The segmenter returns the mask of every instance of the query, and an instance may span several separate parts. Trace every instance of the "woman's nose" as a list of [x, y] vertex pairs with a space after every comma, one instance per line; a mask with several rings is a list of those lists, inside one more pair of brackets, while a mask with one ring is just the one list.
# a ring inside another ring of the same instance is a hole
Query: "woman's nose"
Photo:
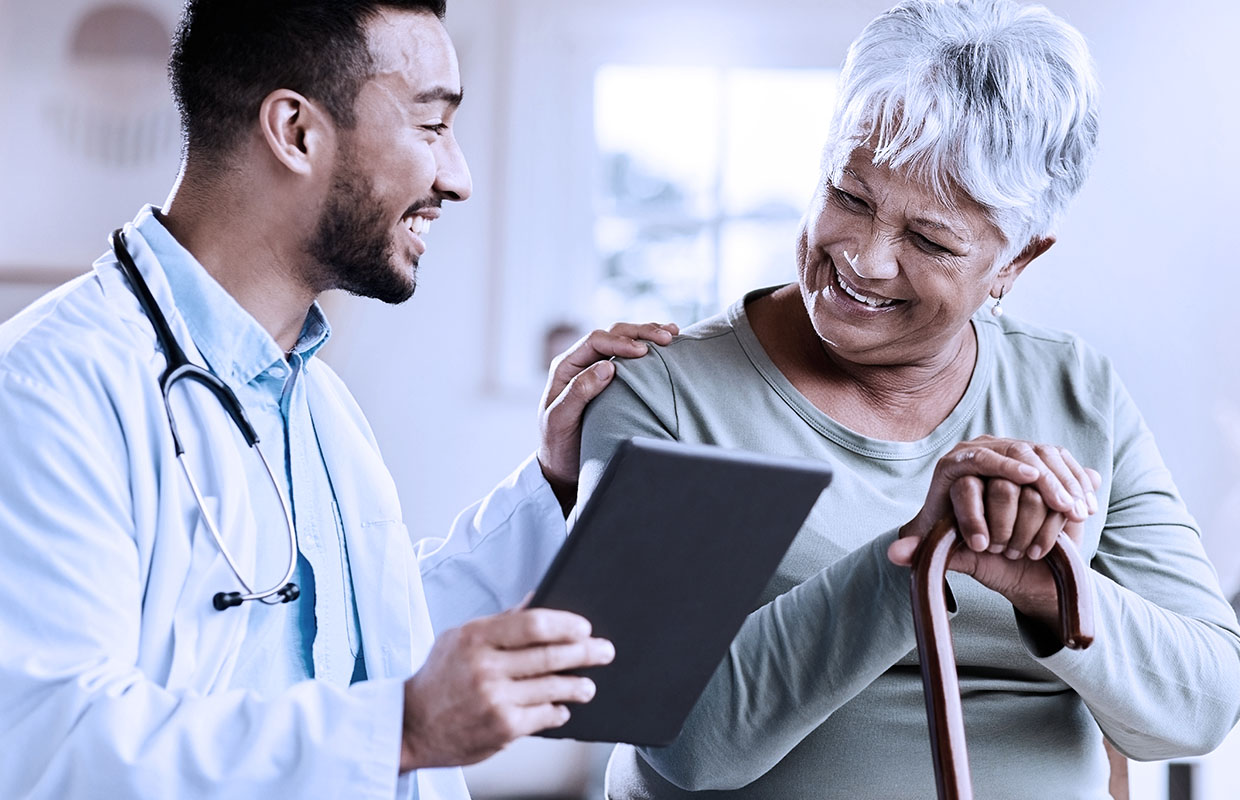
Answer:
[[868, 246], [858, 247], [856, 251], [846, 248], [843, 252], [844, 256], [853, 271], [859, 278], [876, 280], [894, 278], [898, 273], [898, 266], [893, 248], [883, 246], [877, 242], [871, 242]]

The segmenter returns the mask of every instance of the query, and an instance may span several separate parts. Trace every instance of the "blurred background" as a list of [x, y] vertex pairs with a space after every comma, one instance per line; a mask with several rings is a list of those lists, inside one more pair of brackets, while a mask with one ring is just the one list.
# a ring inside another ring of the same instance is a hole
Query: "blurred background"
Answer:
[[[457, 127], [474, 175], [475, 198], [436, 221], [414, 299], [399, 308], [339, 295], [325, 301], [336, 334], [324, 355], [351, 386], [380, 439], [415, 535], [441, 535], [458, 510], [487, 491], [536, 446], [535, 412], [549, 357], [584, 332], [620, 319], [692, 322], [725, 307], [749, 288], [795, 280], [792, 241], [812, 189], [839, 66], [849, 42], [888, 0], [458, 0], [449, 3], [448, 27], [457, 45], [467, 94]], [[1239, 10], [1230, 0], [1052, 0], [1048, 5], [1079, 28], [1090, 42], [1104, 86], [1102, 145], [1093, 175], [1060, 231], [1059, 243], [1024, 275], [1003, 303], [1010, 314], [1080, 333], [1113, 359], [1146, 416], [1204, 534], [1226, 592], [1240, 590], [1240, 372], [1236, 354], [1240, 317], [1231, 306], [1240, 285], [1234, 254], [1240, 115], [1233, 66]], [[168, 96], [163, 66], [179, 0], [0, 0], [0, 320], [87, 267], [104, 250], [106, 234], [148, 202], [162, 203], [178, 168], [177, 117]], [[604, 747], [530, 739], [467, 772], [477, 797], [599, 798]], [[1235, 798], [1240, 790], [1240, 748], [1233, 737], [1217, 755], [1182, 764], [1133, 765], [1132, 798]]]

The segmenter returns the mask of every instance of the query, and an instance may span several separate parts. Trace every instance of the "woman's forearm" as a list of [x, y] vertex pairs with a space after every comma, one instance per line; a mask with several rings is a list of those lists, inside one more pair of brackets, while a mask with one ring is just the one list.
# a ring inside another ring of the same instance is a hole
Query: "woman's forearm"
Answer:
[[642, 749], [642, 757], [672, 783], [690, 790], [739, 788], [762, 776], [842, 705], [856, 696], [916, 646], [909, 606], [909, 570], [890, 564], [885, 551], [895, 537], [894, 531], [858, 549], [751, 614], [690, 715], [679, 737], [668, 747]]
[[1021, 625], [1027, 644], [1044, 665], [1078, 692], [1109, 739], [1126, 755], [1141, 761], [1203, 754], [1217, 747], [1240, 717], [1240, 635], [1226, 617], [1231, 609], [1220, 607], [1205, 592], [1186, 587], [1202, 616], [1188, 616], [1155, 604], [1096, 572], [1093, 583], [1098, 626], [1096, 642], [1084, 652], [1050, 647], [1039, 654], [1040, 644], [1027, 625]]

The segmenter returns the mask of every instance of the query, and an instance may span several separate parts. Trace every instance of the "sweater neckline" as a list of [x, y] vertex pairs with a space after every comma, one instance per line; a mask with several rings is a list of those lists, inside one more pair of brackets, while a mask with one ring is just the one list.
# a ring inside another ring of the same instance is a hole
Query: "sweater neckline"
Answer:
[[775, 365], [752, 329], [745, 310], [746, 303], [780, 287], [767, 287], [749, 293], [728, 308], [727, 318], [751, 364], [778, 395], [814, 429], [837, 444], [865, 457], [892, 460], [913, 460], [937, 452], [947, 443], [958, 441], [960, 432], [972, 417], [987, 389], [993, 372], [995, 343], [993, 326], [979, 325], [971, 319], [977, 342], [976, 362], [964, 395], [947, 417], [924, 438], [914, 441], [892, 441], [869, 437], [848, 428], [821, 411], [800, 392]]

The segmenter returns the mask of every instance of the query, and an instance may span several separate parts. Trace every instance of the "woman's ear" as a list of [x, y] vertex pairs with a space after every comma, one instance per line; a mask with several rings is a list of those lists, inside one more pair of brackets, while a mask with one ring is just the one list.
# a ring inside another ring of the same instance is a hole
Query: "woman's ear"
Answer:
[[311, 175], [315, 166], [328, 158], [335, 135], [334, 124], [325, 110], [299, 93], [285, 89], [279, 89], [268, 95], [260, 106], [259, 119], [260, 131], [267, 146], [277, 160], [291, 171], [304, 176]]
[[1011, 285], [1016, 279], [1032, 261], [1047, 251], [1056, 241], [1054, 236], [1049, 235], [1032, 239], [1026, 246], [1011, 262], [1000, 269], [995, 278], [995, 285], [991, 292], [991, 296], [998, 296], [1009, 290]]

